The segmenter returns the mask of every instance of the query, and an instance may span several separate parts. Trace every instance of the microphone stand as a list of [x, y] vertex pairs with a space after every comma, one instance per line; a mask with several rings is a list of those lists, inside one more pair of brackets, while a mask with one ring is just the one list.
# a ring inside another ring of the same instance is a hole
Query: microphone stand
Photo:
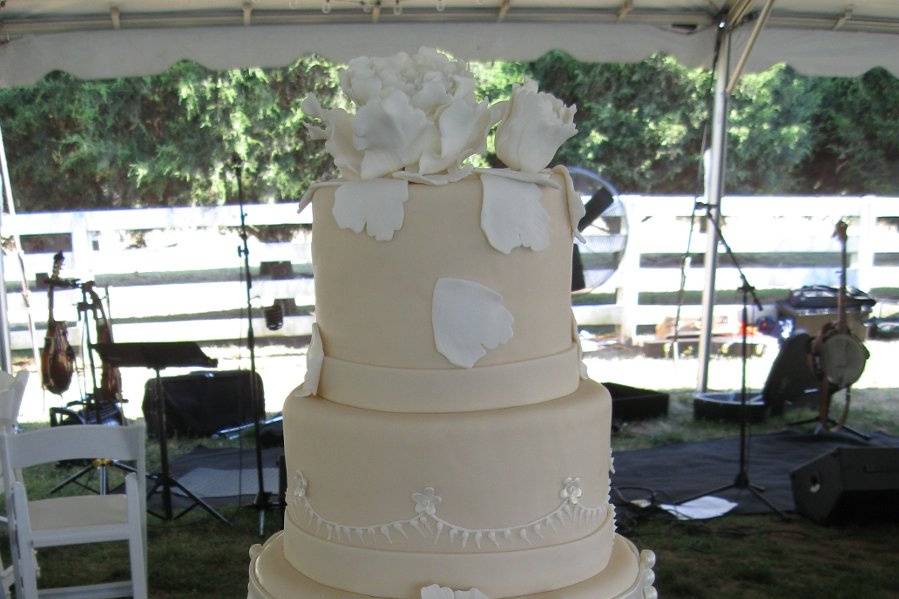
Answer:
[[255, 338], [253, 326], [253, 317], [251, 297], [252, 283], [252, 277], [249, 260], [248, 236], [246, 224], [246, 213], [244, 207], [244, 197], [242, 183], [242, 162], [236, 154], [233, 159], [234, 172], [237, 180], [239, 209], [240, 213], [240, 236], [242, 243], [238, 248], [238, 255], [242, 257], [245, 277], [247, 316], [248, 327], [247, 332], [247, 345], [250, 356], [250, 369], [251, 373], [250, 390], [250, 401], [253, 412], [253, 427], [258, 490], [253, 506], [257, 510], [258, 518], [258, 529], [260, 537], [264, 535], [265, 517], [266, 512], [273, 507], [270, 501], [269, 494], [265, 490], [261, 438], [260, 418], [264, 411], [264, 406], [259, 406], [259, 395], [257, 387], [257, 374], [255, 356]]
[[750, 295], [755, 306], [761, 311], [762, 307], [754, 288], [750, 285], [740, 264], [724, 236], [717, 218], [713, 213], [709, 204], [697, 202], [696, 205], [707, 210], [708, 220], [713, 223], [719, 239], [724, 247], [728, 256], [736, 268], [742, 283], [740, 288], [742, 300], [741, 373], [740, 410], [740, 435], [739, 468], [733, 482], [680, 500], [675, 505], [679, 505], [703, 497], [717, 494], [731, 489], [746, 490], [782, 519], [787, 520], [786, 515], [771, 503], [763, 494], [765, 488], [751, 482], [748, 469], [749, 453], [748, 413], [747, 408], [747, 372], [748, 350], [747, 336], [748, 322], [748, 305]]

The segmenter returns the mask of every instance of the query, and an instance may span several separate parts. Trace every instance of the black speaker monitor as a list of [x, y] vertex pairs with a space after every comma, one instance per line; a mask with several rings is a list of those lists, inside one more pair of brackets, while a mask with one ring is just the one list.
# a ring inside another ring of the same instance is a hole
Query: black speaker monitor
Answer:
[[797, 511], [812, 520], [821, 523], [830, 523], [852, 519], [899, 519], [899, 447], [862, 447], [858, 448], [838, 448], [794, 470], [791, 474], [792, 489]]

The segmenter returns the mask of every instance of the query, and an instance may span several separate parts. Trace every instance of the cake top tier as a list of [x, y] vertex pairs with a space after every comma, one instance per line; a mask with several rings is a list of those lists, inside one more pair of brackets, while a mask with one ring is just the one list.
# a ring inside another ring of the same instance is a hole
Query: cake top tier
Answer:
[[[568, 394], [577, 386], [579, 349], [570, 308], [571, 246], [584, 210], [565, 167], [545, 169], [560, 144], [574, 133], [573, 110], [548, 94], [539, 93], [532, 81], [516, 88], [510, 100], [492, 105], [474, 98], [474, 81], [465, 65], [432, 50], [421, 49], [416, 55], [354, 59], [340, 77], [344, 93], [358, 106], [354, 115], [341, 108], [325, 109], [309, 98], [305, 109], [324, 123], [311, 131], [324, 140], [341, 173], [341, 179], [314, 184], [301, 204], [313, 203], [313, 265], [316, 284], [316, 319], [305, 390], [341, 403], [386, 411], [466, 411], [535, 403]], [[463, 162], [483, 149], [487, 134], [497, 123], [496, 152], [511, 169], [478, 169]]]

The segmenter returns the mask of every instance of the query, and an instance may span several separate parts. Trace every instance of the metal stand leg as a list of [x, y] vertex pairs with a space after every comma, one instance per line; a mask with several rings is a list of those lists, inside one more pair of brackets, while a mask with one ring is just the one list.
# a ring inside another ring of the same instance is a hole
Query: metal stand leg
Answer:
[[[198, 506], [222, 522], [229, 525], [231, 524], [222, 514], [171, 476], [167, 442], [167, 433], [164, 404], [165, 398], [159, 369], [156, 369], [156, 409], [157, 427], [160, 443], [160, 450], [161, 472], [147, 477], [155, 482], [147, 494], [148, 499], [158, 492], [161, 492], [163, 513], [158, 514], [148, 509], [150, 514], [161, 519], [168, 520], [178, 519]], [[172, 499], [172, 488], [179, 490], [181, 494], [191, 501], [189, 506], [176, 515], [173, 514]]]

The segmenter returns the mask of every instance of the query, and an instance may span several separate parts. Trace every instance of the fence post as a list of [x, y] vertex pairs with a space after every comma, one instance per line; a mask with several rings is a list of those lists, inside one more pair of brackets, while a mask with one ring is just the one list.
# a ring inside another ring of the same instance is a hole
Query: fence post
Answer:
[[640, 288], [639, 279], [641, 249], [641, 236], [642, 214], [636, 202], [632, 201], [626, 203], [628, 219], [628, 243], [617, 274], [620, 286], [616, 289], [616, 304], [619, 314], [619, 340], [623, 343], [632, 343], [636, 339], [639, 311], [638, 301]]
[[855, 286], [864, 291], [869, 291], [872, 286], [877, 229], [877, 216], [873, 207], [874, 198], [866, 196], [860, 199], [858, 230], [856, 234], [856, 259], [855, 263], [856, 277]]
[[88, 228], [88, 222], [85, 213], [77, 213], [73, 215], [71, 236], [72, 242], [72, 263], [71, 267], [78, 271], [80, 278], [87, 280], [93, 278], [93, 249]]

